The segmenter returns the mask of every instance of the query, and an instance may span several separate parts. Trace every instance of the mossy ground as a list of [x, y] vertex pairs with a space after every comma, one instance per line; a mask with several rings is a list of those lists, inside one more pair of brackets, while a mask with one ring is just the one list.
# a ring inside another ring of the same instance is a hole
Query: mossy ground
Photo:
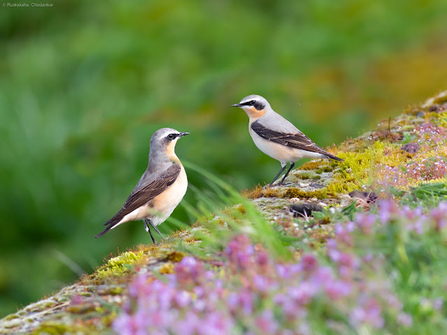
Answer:
[[[331, 152], [342, 158], [344, 162], [317, 160], [308, 162], [291, 173], [287, 184], [281, 187], [263, 187], [259, 185], [244, 192], [264, 215], [295, 247], [292, 253], [293, 257], [298, 257], [303, 250], [324, 248], [326, 239], [335, 236], [332, 222], [349, 219], [357, 206], [366, 210], [371, 205], [361, 199], [354, 200], [347, 195], [350, 191], [357, 190], [375, 191], [379, 197], [396, 197], [411, 205], [418, 201], [430, 202], [435, 197], [447, 197], [444, 175], [431, 170], [436, 163], [441, 166], [442, 158], [447, 156], [447, 147], [443, 139], [443, 129], [447, 127], [447, 113], [445, 109], [447, 94], [443, 92], [420, 106], [411, 107], [398, 117], [382, 121], [376, 129], [355, 139], [349, 139], [336, 148], [331, 148]], [[174, 272], [174, 264], [180, 261], [191, 248], [201, 248], [200, 234], [206, 235], [208, 231], [196, 225], [191, 229], [174, 232], [170, 237], [156, 245], [142, 245], [109, 259], [93, 274], [82, 278], [75, 284], [67, 287], [50, 297], [30, 305], [0, 321], [0, 333], [66, 334], [71, 333], [105, 334], [112, 333], [110, 326], [127, 298], [127, 284], [137, 273], [150, 272], [156, 277]], [[222, 211], [222, 216], [200, 221], [210, 225], [220, 224], [223, 229], [228, 229], [227, 218], [231, 216], [242, 222], [249, 209], [242, 204]], [[316, 203], [323, 207], [323, 211], [308, 217], [294, 218], [289, 209], [290, 205], [300, 201]], [[417, 163], [431, 173], [424, 181], [409, 172]], [[419, 137], [422, 149], [413, 154], [402, 149], [404, 144], [416, 142]], [[205, 258], [214, 266], [219, 267], [219, 255], [207, 253]], [[434, 135], [420, 128], [424, 124], [434, 125], [431, 129]], [[390, 175], [392, 171], [397, 177], [402, 170], [405, 180]]]

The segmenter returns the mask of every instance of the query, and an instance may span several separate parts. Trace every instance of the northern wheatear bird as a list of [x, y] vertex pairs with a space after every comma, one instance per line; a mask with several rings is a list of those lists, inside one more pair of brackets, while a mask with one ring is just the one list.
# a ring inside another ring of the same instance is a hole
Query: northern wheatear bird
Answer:
[[241, 100], [241, 102], [231, 106], [241, 108], [246, 112], [249, 117], [249, 132], [256, 146], [263, 152], [276, 160], [280, 161], [282, 168], [270, 184], [271, 187], [285, 169], [289, 162], [290, 166], [279, 184], [282, 185], [297, 160], [304, 158], [329, 158], [334, 160], [343, 161], [343, 160], [329, 153], [317, 145], [299, 130], [291, 123], [273, 110], [267, 100], [261, 96], [257, 95], [249, 95]]
[[94, 237], [100, 237], [112, 229], [121, 224], [130, 221], [143, 220], [145, 229], [150, 235], [153, 242], [156, 242], [150, 230], [150, 225], [159, 235], [163, 236], [156, 227], [165, 221], [170, 215], [185, 195], [188, 185], [186, 173], [183, 166], [174, 151], [177, 140], [182, 137], [190, 133], [178, 131], [170, 128], [163, 128], [156, 131], [152, 136], [150, 142], [150, 149], [147, 169], [142, 176], [120, 211], [112, 218], [103, 225], [108, 227]]

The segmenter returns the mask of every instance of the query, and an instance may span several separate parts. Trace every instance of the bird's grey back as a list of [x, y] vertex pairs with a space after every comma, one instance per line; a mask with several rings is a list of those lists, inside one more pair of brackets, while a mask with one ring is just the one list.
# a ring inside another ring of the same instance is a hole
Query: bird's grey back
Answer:
[[259, 123], [269, 129], [280, 132], [285, 133], [293, 133], [300, 132], [293, 124], [270, 108], [269, 110], [266, 110], [266, 114], [257, 120]]

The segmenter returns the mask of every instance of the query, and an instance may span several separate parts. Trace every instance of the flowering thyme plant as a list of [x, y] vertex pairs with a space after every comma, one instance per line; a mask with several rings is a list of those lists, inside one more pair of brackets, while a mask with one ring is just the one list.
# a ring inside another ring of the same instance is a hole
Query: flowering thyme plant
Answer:
[[163, 281], [147, 273], [141, 273], [129, 288], [130, 299], [125, 303], [123, 312], [113, 323], [114, 330], [121, 334], [296, 334], [360, 332], [367, 329], [370, 334], [385, 329], [392, 333], [405, 332], [406, 327], [411, 327], [420, 304], [430, 306], [432, 317], [438, 318], [443, 308], [443, 296], [418, 297], [420, 301], [409, 301], [401, 288], [409, 283], [404, 282], [405, 271], [419, 266], [411, 256], [431, 238], [443, 238], [447, 224], [447, 203], [443, 202], [426, 214], [419, 208], [399, 207], [392, 201], [382, 201], [376, 214], [357, 213], [352, 222], [335, 224], [335, 235], [320, 252], [308, 252], [297, 256], [298, 261], [285, 263], [272, 258], [261, 245], [253, 245], [247, 235], [239, 234], [230, 240], [220, 258], [219, 266], [193, 257], [185, 257], [175, 265], [173, 273], [167, 275]]

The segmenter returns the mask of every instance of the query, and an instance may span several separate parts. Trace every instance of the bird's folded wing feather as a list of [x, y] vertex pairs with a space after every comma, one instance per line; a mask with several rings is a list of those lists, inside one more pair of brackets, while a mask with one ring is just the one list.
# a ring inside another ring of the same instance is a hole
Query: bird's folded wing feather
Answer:
[[169, 168], [153, 181], [137, 190], [133, 192], [128, 198], [120, 211], [112, 218], [104, 224], [104, 226], [113, 225], [117, 223], [126, 215], [150, 201], [167, 189], [170, 186], [174, 183], [181, 171], [181, 167], [176, 164], [172, 164]]
[[333, 159], [342, 161], [341, 159], [329, 153], [315, 144], [312, 140], [299, 130], [293, 133], [286, 133], [273, 130], [269, 129], [263, 125], [259, 121], [255, 121], [251, 126], [252, 130], [258, 135], [264, 139], [276, 143], [289, 147], [306, 151], [318, 153]]

